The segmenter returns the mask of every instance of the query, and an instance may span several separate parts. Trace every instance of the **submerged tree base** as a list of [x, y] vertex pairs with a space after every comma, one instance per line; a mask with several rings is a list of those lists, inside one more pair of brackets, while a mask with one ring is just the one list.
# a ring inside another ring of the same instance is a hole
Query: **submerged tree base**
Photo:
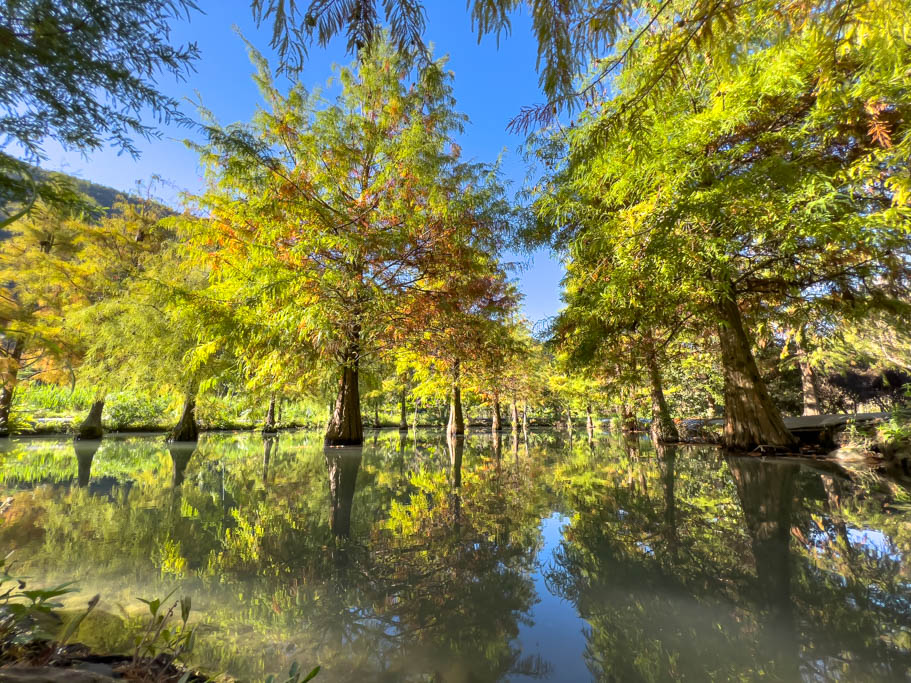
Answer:
[[104, 433], [102, 422], [102, 414], [104, 406], [104, 400], [98, 400], [93, 403], [87, 416], [83, 422], [79, 425], [75, 438], [78, 440], [96, 440], [101, 439]]

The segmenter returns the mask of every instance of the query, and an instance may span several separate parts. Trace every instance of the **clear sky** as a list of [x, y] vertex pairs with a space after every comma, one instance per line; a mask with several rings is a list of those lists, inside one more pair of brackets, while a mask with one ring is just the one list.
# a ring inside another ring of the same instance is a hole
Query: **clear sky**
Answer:
[[[525, 164], [518, 149], [523, 138], [507, 133], [506, 126], [522, 105], [542, 101], [535, 70], [536, 48], [528, 15], [518, 14], [514, 17], [512, 34], [498, 42], [490, 35], [478, 44], [464, 0], [425, 0], [428, 17], [426, 40], [434, 45], [436, 55], [449, 55], [458, 109], [469, 116], [470, 122], [460, 141], [465, 156], [492, 163], [502, 152], [504, 173], [518, 191], [525, 179]], [[195, 72], [183, 83], [163, 77], [159, 85], [163, 91], [178, 98], [199, 99], [223, 123], [249, 120], [260, 100], [243, 42], [233, 31], [235, 25], [273, 64], [277, 61], [268, 47], [270, 27], [255, 28], [248, 0], [202, 0], [197, 3], [206, 14], [194, 14], [189, 21], [173, 22], [173, 41], [179, 43], [196, 41], [202, 53]], [[136, 160], [108, 149], [85, 158], [77, 153], [66, 153], [55, 145], [48, 145], [50, 160], [42, 165], [125, 191], [134, 188], [137, 181], [148, 181], [153, 174], [160, 176], [170, 185], [156, 188], [156, 195], [173, 204], [181, 190], [196, 191], [201, 185], [201, 171], [195, 154], [184, 146], [182, 139], [193, 135], [191, 130], [168, 128], [161, 139], [140, 142], [141, 158]], [[555, 258], [543, 251], [535, 254], [516, 276], [524, 296], [525, 314], [533, 324], [555, 314], [559, 307], [559, 281], [563, 269]], [[309, 88], [322, 85], [331, 74], [332, 63], [347, 64], [352, 58], [344, 54], [344, 42], [340, 39], [324, 50], [314, 46], [300, 80]], [[192, 114], [194, 106], [188, 102], [184, 110]]]

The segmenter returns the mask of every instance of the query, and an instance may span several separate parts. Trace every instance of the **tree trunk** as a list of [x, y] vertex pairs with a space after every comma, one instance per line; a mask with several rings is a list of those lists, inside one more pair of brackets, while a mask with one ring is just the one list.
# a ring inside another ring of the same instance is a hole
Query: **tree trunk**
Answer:
[[359, 388], [359, 350], [356, 343], [352, 343], [347, 350], [338, 389], [337, 399], [328, 425], [325, 440], [325, 446], [355, 446], [363, 444], [363, 428], [360, 405]]
[[280, 398], [276, 400], [277, 414], [277, 421], [280, 425], [282, 422], [282, 402]]
[[815, 370], [809, 363], [806, 351], [798, 344], [797, 351], [797, 358], [802, 380], [803, 415], [817, 415], [821, 414], [819, 395], [818, 380]]
[[102, 416], [103, 410], [105, 403], [104, 398], [94, 401], [87, 416], [78, 427], [76, 437], [77, 440], [94, 440], [101, 439], [103, 435]]
[[719, 317], [718, 332], [720, 342], [724, 381], [725, 421], [722, 442], [725, 447], [733, 449], [751, 450], [764, 446], [779, 448], [792, 448], [795, 441], [785, 426], [779, 410], [772, 401], [755, 362], [736, 301], [723, 295], [716, 306]]
[[567, 431], [571, 439], [572, 436], [573, 428], [572, 415], [571, 410], [567, 405], [566, 411]]
[[271, 395], [266, 415], [263, 429], [263, 433], [276, 433], [276, 419], [275, 415], [276, 411], [276, 400], [274, 395]]
[[457, 436], [464, 435], [464, 421], [462, 409], [460, 383], [460, 370], [458, 359], [453, 366], [453, 379], [451, 395], [449, 420], [447, 427], [447, 434]]
[[190, 395], [186, 397], [181, 416], [177, 424], [171, 431], [167, 440], [170, 442], [194, 442], [198, 441], [198, 428], [195, 417], [195, 395]]
[[517, 402], [514, 396], [511, 402], [510, 422], [511, 420], [511, 432], [518, 432], [519, 426], [519, 415]]
[[407, 419], [406, 412], [406, 404], [407, 394], [406, 389], [402, 388], [400, 396], [400, 418], [399, 431], [407, 431], [408, 429]]
[[527, 433], [528, 425], [528, 410], [527, 401], [523, 402], [522, 421], [522, 426], [523, 432]]
[[495, 393], [494, 396], [492, 406], [492, 421], [491, 423], [493, 432], [498, 432], [502, 431], [499, 395]]
[[619, 412], [621, 434], [629, 434], [638, 431], [638, 421], [634, 412], [630, 406], [626, 404], [620, 405]]
[[10, 433], [9, 420], [14, 393], [17, 383], [21, 360], [24, 349], [24, 342], [20, 339], [15, 337], [10, 340], [11, 345], [6, 353], [8, 364], [5, 375], [2, 379], [2, 386], [0, 386], [0, 437], [7, 437]]
[[375, 429], [379, 429], [381, 425], [379, 416], [378, 411], [378, 406], [375, 405], [374, 410], [374, 427]]
[[595, 430], [591, 405], [587, 403], [586, 408], [586, 427], [589, 437], [593, 437]]
[[653, 345], [650, 345], [646, 353], [646, 362], [650, 385], [652, 419], [650, 427], [651, 438], [655, 443], [662, 442], [676, 442], [680, 440], [677, 428], [671, 417], [663, 391], [661, 372], [657, 360]]

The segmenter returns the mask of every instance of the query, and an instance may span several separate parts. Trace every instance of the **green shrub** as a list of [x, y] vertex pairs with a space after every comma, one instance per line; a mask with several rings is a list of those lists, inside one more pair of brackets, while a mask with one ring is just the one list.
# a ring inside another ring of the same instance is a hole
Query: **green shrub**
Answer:
[[103, 421], [111, 430], [121, 430], [131, 427], [141, 427], [162, 426], [170, 421], [170, 401], [164, 397], [150, 397], [132, 392], [123, 392], [107, 396], [103, 417]]

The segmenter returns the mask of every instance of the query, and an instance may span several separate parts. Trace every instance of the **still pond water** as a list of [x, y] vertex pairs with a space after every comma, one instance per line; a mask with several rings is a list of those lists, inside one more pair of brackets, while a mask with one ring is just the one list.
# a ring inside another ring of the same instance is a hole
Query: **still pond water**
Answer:
[[911, 681], [911, 496], [906, 484], [862, 466], [725, 457], [715, 449], [655, 447], [647, 441], [600, 437], [592, 443], [545, 431], [494, 440], [477, 433], [452, 446], [437, 432], [370, 434], [364, 449], [323, 451], [320, 433], [294, 431], [269, 440], [250, 433], [205, 435], [195, 451], [167, 450], [161, 437], [107, 438], [97, 450], [57, 439], [22, 439], [0, 445], [0, 551], [14, 550], [19, 572], [44, 585], [74, 580], [81, 591], [67, 601], [74, 609], [98, 591], [103, 601], [77, 638], [101, 650], [127, 650], [144, 606], [136, 599], [190, 594], [199, 636], [191, 659], [198, 665], [247, 680], [283, 672], [296, 660], [305, 670], [322, 664], [317, 681], [551, 681], [780, 680]]

